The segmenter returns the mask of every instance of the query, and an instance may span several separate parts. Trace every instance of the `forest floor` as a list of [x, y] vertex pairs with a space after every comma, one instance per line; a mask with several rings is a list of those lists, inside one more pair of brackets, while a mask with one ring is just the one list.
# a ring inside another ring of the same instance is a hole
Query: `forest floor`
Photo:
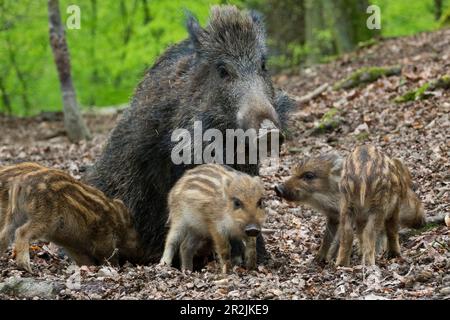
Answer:
[[[391, 39], [342, 57], [334, 62], [274, 77], [276, 84], [292, 95], [303, 96], [325, 83], [333, 84], [361, 67], [402, 65], [401, 76], [383, 77], [374, 82], [351, 89], [334, 91], [330, 88], [314, 99], [299, 106], [290, 120], [290, 138], [283, 148], [280, 167], [262, 168], [261, 172], [268, 194], [268, 220], [265, 227], [274, 230], [265, 236], [271, 259], [255, 271], [248, 272], [238, 267], [225, 278], [217, 273], [216, 265], [212, 261], [202, 272], [184, 273], [174, 269], [155, 265], [143, 266], [128, 265], [117, 269], [106, 267], [77, 267], [54, 246], [42, 243], [32, 247], [32, 263], [34, 274], [17, 269], [13, 260], [7, 256], [0, 259], [0, 299], [41, 298], [70, 299], [343, 299], [450, 299], [450, 229], [442, 224], [423, 230], [409, 233], [401, 238], [402, 258], [388, 260], [379, 255], [376, 268], [363, 268], [354, 255], [352, 268], [336, 268], [332, 263], [321, 267], [312, 261], [318, 249], [324, 228], [324, 217], [314, 210], [282, 201], [273, 192], [273, 186], [289, 176], [290, 169], [300, 158], [335, 149], [345, 156], [355, 145], [365, 142], [373, 143], [390, 155], [404, 159], [411, 171], [420, 197], [429, 216], [450, 212], [450, 91], [435, 90], [428, 99], [397, 104], [392, 99], [429, 81], [450, 73], [450, 29], [406, 38]], [[61, 132], [63, 128], [61, 115], [45, 114], [38, 117], [23, 119], [0, 116], [0, 165], [31, 161], [66, 170], [79, 179], [81, 168], [94, 162], [120, 114], [98, 115], [85, 115], [89, 126], [94, 134], [93, 140], [72, 145]], [[314, 126], [331, 108], [336, 108], [337, 126], [323, 134], [314, 134]]]

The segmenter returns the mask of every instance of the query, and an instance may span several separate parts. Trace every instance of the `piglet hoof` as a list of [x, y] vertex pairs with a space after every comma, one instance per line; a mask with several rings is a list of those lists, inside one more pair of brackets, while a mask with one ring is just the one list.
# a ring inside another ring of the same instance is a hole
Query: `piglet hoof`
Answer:
[[240, 266], [244, 265], [243, 264], [243, 260], [241, 256], [235, 256], [232, 258], [233, 264], [233, 265]]
[[158, 265], [161, 266], [169, 266], [170, 268], [171, 264], [171, 263], [168, 262], [162, 259], [161, 259]]
[[336, 262], [335, 265], [337, 267], [346, 267], [350, 265], [350, 261], [347, 259], [342, 259], [338, 257]]
[[387, 253], [387, 257], [388, 259], [401, 258], [401, 256], [400, 252], [394, 251], [388, 251]]
[[16, 262], [19, 268], [20, 268], [30, 273], [33, 273], [31, 266], [30, 261], [22, 261], [18, 259], [17, 258]]
[[319, 266], [323, 266], [322, 267], [326, 265], [328, 261], [327, 260], [326, 258], [321, 255], [316, 255], [313, 260], [314, 263]]
[[223, 275], [228, 274], [228, 273], [232, 268], [230, 263], [228, 262], [223, 264], [222, 263], [221, 270]]
[[255, 270], [257, 266], [256, 260], [250, 260], [252, 261], [247, 261], [246, 264], [246, 269], [249, 270]]

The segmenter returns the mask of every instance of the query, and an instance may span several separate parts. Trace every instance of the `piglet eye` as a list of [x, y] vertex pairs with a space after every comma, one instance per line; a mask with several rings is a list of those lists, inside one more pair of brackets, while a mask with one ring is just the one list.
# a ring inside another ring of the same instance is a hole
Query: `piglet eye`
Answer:
[[243, 206], [242, 202], [237, 198], [234, 197], [232, 200], [233, 202], [233, 206], [235, 210], [242, 208]]
[[223, 79], [225, 79], [230, 77], [230, 75], [228, 71], [225, 66], [226, 65], [220, 64], [217, 66], [217, 70], [219, 74], [219, 76]]
[[262, 199], [259, 199], [257, 203], [257, 207], [260, 208], [264, 207], [263, 206], [263, 204]]
[[312, 180], [317, 177], [316, 176], [313, 172], [307, 172], [302, 175], [302, 179], [308, 181]]

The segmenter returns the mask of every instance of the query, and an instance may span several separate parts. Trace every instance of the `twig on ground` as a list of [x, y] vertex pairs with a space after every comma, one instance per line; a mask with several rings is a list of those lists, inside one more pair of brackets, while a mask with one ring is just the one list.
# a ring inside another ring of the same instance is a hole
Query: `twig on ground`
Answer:
[[[321, 94], [329, 88], [329, 84], [327, 83], [325, 83], [323, 84], [311, 92], [309, 93], [304, 96], [299, 97], [297, 96], [292, 96], [292, 100], [293, 99], [300, 104], [303, 104], [315, 98]], [[293, 115], [294, 117], [296, 113], [293, 113]]]
[[276, 232], [278, 230], [272, 229], [262, 228], [261, 233], [266, 234], [272, 234]]

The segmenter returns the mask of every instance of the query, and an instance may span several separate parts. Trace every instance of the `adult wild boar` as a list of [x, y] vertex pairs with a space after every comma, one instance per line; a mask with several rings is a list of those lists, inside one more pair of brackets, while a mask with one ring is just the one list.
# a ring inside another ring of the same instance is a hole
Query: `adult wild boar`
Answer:
[[[176, 143], [171, 140], [172, 132], [179, 127], [193, 131], [194, 121], [201, 121], [203, 131], [214, 128], [225, 134], [226, 129], [258, 129], [263, 124], [281, 129], [292, 101], [282, 92], [276, 93], [266, 66], [267, 56], [265, 42], [265, 31], [261, 17], [252, 12], [240, 11], [235, 6], [213, 6], [207, 26], [203, 29], [194, 17], [188, 16], [187, 23], [189, 38], [169, 48], [155, 63], [138, 86], [129, 108], [112, 132], [102, 155], [88, 173], [86, 180], [111, 197], [122, 199], [132, 212], [136, 228], [147, 251], [144, 261], [156, 261], [162, 255], [165, 236], [167, 232], [167, 194], [183, 172], [195, 165], [175, 165], [171, 160], [171, 152]], [[252, 175], [258, 175], [258, 164], [230, 165]], [[258, 237], [258, 254], [261, 258], [265, 253], [263, 239]]]

